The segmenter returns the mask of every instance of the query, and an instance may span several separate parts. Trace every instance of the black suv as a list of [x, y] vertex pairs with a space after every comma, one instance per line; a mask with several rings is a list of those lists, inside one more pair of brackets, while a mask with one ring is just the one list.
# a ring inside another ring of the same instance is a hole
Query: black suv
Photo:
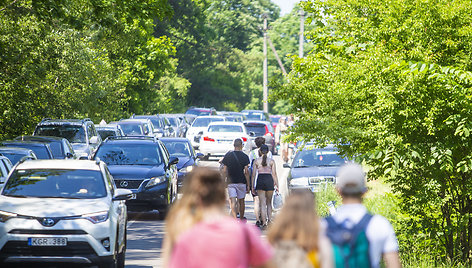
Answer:
[[45, 136], [19, 136], [14, 139], [20, 141], [25, 141], [40, 142], [45, 143], [49, 145], [54, 158], [55, 159], [75, 159], [76, 155], [70, 143], [67, 139], [59, 137]]
[[93, 153], [101, 142], [101, 138], [96, 130], [93, 122], [89, 119], [43, 119], [36, 127], [33, 135], [38, 136], [53, 136], [66, 138], [71, 144], [78, 157], [82, 158], [84, 157], [89, 158]]
[[161, 213], [165, 215], [170, 205], [177, 199], [177, 181], [178, 173], [176, 165], [179, 158], [171, 157], [162, 142], [156, 138], [147, 136], [125, 136], [123, 137], [109, 137], [100, 145], [95, 154], [94, 159], [98, 158], [106, 163], [114, 179], [115, 183], [118, 188], [123, 188], [130, 189], [134, 194], [132, 199], [127, 201], [129, 210], [140, 211], [150, 211], [156, 209]]

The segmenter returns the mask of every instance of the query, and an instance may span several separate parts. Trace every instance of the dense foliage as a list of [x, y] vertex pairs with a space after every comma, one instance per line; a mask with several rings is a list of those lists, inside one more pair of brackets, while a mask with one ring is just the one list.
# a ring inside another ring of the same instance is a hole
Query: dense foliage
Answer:
[[308, 139], [314, 138], [320, 143], [332, 142], [341, 145], [344, 153], [353, 156], [359, 156], [372, 168], [370, 178], [386, 177], [393, 184], [393, 189], [399, 196], [402, 213], [394, 219], [402, 249], [414, 254], [427, 254], [455, 261], [469, 262], [471, 258], [472, 234], [472, 201], [470, 195], [472, 188], [471, 118], [472, 76], [472, 7], [469, 0], [449, 1], [423, 0], [329, 0], [304, 2], [305, 9], [314, 14], [313, 21], [319, 26], [310, 35], [314, 49], [306, 58], [295, 60], [288, 84], [278, 89], [279, 98], [288, 99], [300, 119], [294, 132]]

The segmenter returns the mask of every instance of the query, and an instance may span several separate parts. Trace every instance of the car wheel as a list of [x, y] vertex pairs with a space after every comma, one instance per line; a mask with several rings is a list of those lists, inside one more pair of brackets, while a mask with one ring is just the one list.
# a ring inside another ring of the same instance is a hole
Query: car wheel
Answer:
[[119, 268], [124, 268], [125, 266], [125, 259], [127, 244], [127, 231], [125, 228], [124, 239], [124, 246], [122, 250], [117, 256], [117, 260], [116, 267]]

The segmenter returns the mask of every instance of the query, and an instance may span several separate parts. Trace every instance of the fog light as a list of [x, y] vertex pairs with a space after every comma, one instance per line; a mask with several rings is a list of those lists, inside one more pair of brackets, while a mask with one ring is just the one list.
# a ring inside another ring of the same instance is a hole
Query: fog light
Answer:
[[110, 251], [110, 242], [109, 238], [105, 238], [107, 239], [104, 239], [101, 241], [102, 245], [106, 250]]

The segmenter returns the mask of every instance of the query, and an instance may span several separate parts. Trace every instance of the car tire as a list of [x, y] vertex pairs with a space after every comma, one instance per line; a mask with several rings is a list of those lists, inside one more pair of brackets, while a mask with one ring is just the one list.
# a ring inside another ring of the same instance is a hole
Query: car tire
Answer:
[[124, 246], [121, 252], [120, 251], [117, 255], [116, 267], [119, 268], [124, 268], [125, 266], [125, 259], [127, 244], [127, 230], [125, 227], [124, 240]]

